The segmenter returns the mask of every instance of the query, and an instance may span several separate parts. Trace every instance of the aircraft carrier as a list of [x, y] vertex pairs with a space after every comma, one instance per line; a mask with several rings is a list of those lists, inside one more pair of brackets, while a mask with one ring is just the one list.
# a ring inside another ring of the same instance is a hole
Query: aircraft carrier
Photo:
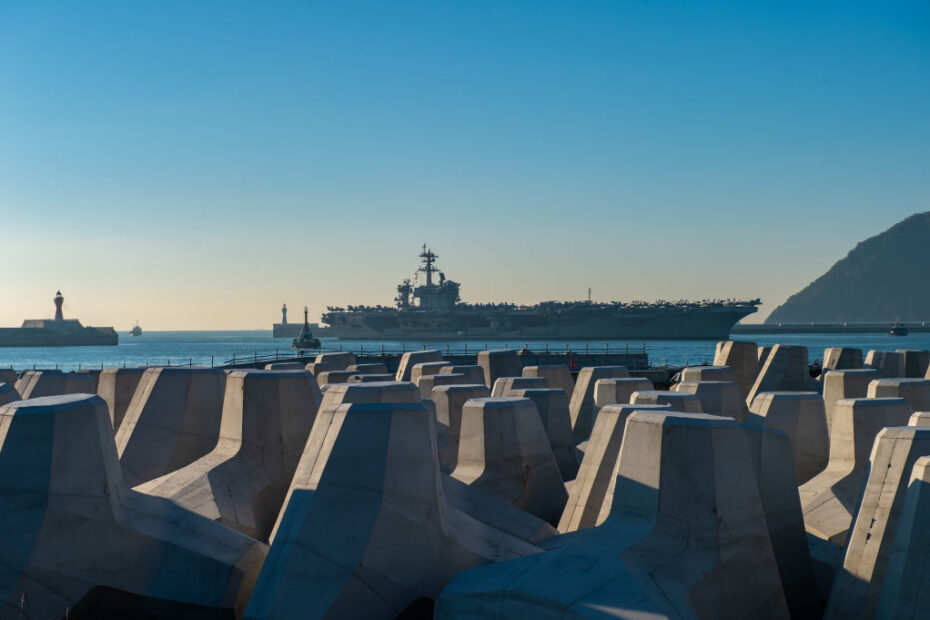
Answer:
[[76, 319], [64, 319], [62, 309], [64, 298], [59, 290], [54, 299], [56, 310], [54, 319], [43, 319], [25, 320], [20, 328], [0, 328], [0, 347], [78, 346], [106, 346], [118, 344], [118, 335], [113, 327], [98, 327], [84, 326]]
[[738, 301], [731, 300], [659, 302], [571, 302], [549, 301], [533, 305], [519, 305], [507, 303], [471, 304], [460, 301], [460, 284], [448, 279], [435, 265], [438, 256], [425, 246], [419, 256], [422, 264], [417, 273], [425, 273], [425, 283], [419, 286], [406, 279], [398, 286], [394, 307], [368, 306], [329, 307], [321, 319], [330, 326], [333, 335], [341, 339], [414, 340], [507, 339], [564, 340], [726, 339], [735, 323], [757, 310], [760, 300]]

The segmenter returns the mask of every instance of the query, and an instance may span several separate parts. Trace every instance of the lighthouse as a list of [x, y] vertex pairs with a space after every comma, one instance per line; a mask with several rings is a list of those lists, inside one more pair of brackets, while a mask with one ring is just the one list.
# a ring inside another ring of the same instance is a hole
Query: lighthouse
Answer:
[[282, 312], [282, 325], [287, 325], [287, 308], [286, 303], [284, 303], [281, 310]]
[[62, 308], [64, 299], [59, 289], [53, 300], [56, 308], [54, 320], [59, 321], [63, 321], [63, 313]]

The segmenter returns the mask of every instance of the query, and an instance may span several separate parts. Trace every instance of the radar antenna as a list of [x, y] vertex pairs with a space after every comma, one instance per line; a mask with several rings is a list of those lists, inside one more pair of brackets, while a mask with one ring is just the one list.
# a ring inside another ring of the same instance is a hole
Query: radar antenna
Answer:
[[418, 269], [419, 272], [424, 272], [426, 275], [426, 287], [432, 287], [432, 275], [436, 270], [433, 266], [438, 256], [424, 245], [423, 246], [423, 250], [419, 256], [422, 260], [423, 266]]

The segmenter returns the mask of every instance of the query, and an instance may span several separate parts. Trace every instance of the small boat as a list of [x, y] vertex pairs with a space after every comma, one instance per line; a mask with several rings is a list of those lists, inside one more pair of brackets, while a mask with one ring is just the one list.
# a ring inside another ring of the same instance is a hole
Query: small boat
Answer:
[[305, 305], [304, 310], [304, 324], [297, 338], [292, 341], [292, 349], [298, 350], [315, 349], [319, 349], [321, 345], [320, 340], [314, 337], [310, 329], [308, 317], [308, 309]]
[[137, 320], [130, 332], [130, 335], [134, 337], [140, 336], [142, 335], [142, 331], [140, 326], [139, 325]]
[[907, 336], [909, 333], [908, 329], [900, 324], [900, 322], [896, 320], [892, 326], [889, 331], [889, 336]]

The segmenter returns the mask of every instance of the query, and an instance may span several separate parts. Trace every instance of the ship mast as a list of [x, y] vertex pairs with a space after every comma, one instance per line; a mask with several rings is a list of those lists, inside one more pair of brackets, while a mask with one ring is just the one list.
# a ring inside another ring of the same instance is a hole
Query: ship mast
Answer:
[[419, 256], [423, 261], [423, 266], [417, 270], [426, 274], [426, 287], [432, 287], [432, 275], [435, 270], [433, 266], [438, 256], [429, 249], [428, 249], [424, 243], [423, 250]]

